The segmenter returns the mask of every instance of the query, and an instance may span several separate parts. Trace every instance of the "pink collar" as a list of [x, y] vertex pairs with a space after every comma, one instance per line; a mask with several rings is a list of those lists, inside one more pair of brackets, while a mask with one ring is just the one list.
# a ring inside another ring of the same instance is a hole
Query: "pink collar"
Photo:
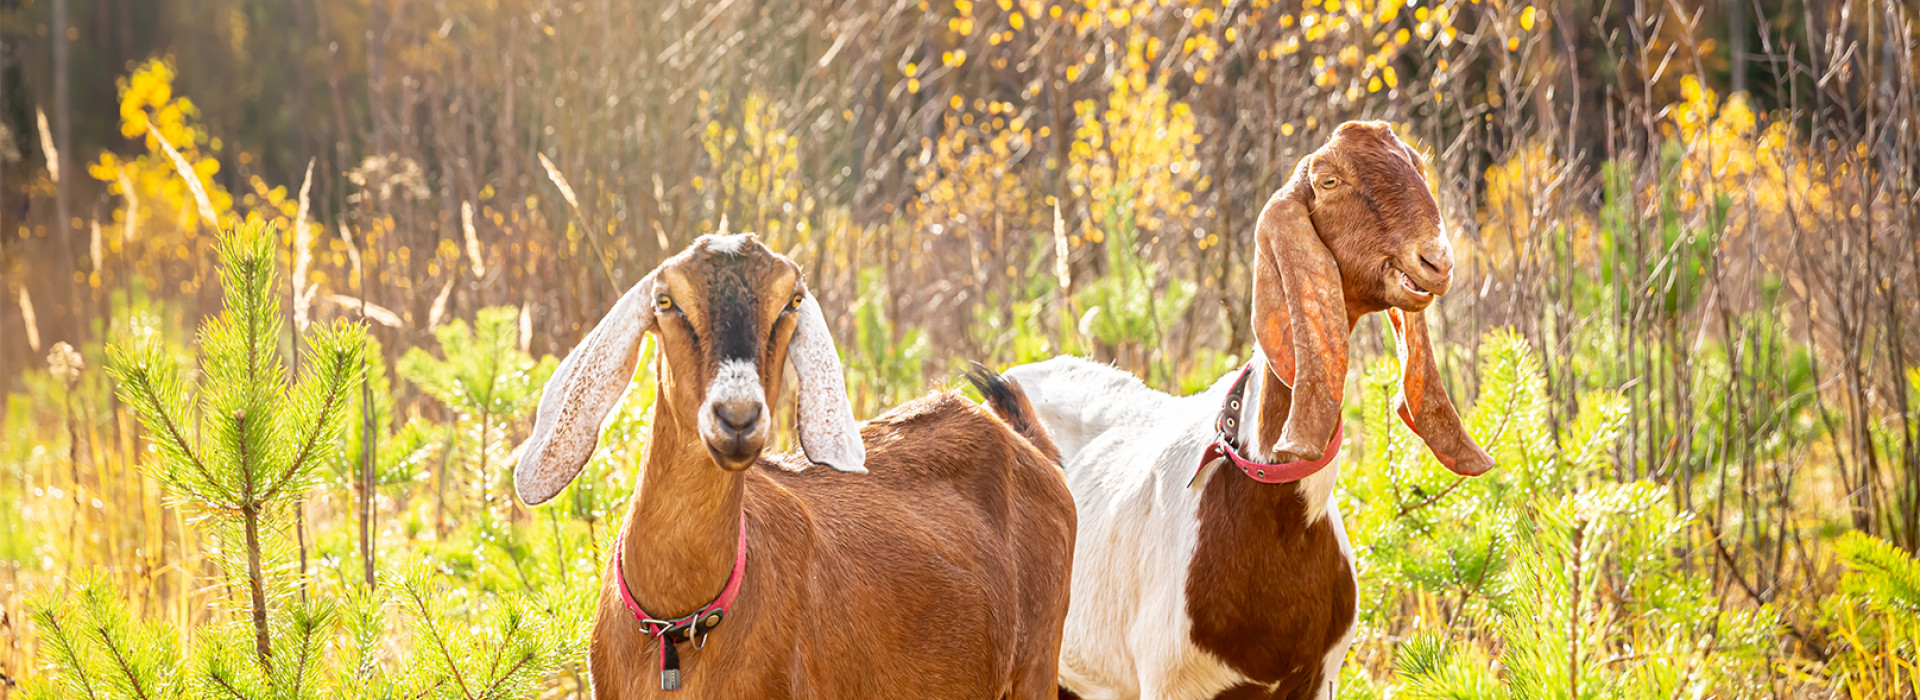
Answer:
[[1343, 421], [1337, 425], [1322, 459], [1296, 461], [1276, 464], [1253, 461], [1244, 456], [1236, 445], [1245, 391], [1254, 366], [1250, 363], [1243, 368], [1228, 394], [1216, 423], [1216, 439], [1207, 447], [1193, 476], [1188, 483], [1190, 488], [1207, 466], [1223, 458], [1231, 462], [1247, 477], [1264, 484], [1284, 484], [1296, 482], [1318, 472], [1330, 464], [1338, 456], [1343, 434]]
[[626, 582], [623, 561], [625, 531], [617, 538], [614, 552], [615, 582], [625, 605], [646, 633], [660, 641], [661, 690], [675, 691], [681, 688], [681, 674], [676, 645], [681, 642], [697, 642], [703, 646], [706, 637], [724, 618], [737, 596], [744, 577], [747, 553], [745, 516], [744, 509], [741, 514], [735, 561], [729, 578], [720, 594], [712, 601], [689, 615], [670, 619], [659, 619], [644, 611], [632, 595]]

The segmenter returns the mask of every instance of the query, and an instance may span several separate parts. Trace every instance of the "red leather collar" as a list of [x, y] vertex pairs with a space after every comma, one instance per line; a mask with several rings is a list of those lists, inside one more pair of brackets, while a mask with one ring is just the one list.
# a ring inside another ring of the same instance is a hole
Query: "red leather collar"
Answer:
[[676, 643], [698, 641], [703, 644], [706, 636], [725, 618], [739, 591], [746, 566], [746, 532], [744, 510], [741, 514], [735, 561], [729, 578], [720, 594], [712, 601], [689, 615], [668, 619], [659, 619], [644, 611], [632, 595], [625, 579], [623, 560], [625, 531], [617, 538], [613, 554], [615, 566], [615, 582], [625, 606], [648, 634], [661, 642], [660, 661], [662, 690], [672, 691], [680, 689], [680, 671]]
[[1250, 363], [1243, 368], [1228, 394], [1216, 423], [1216, 438], [1207, 448], [1187, 486], [1192, 486], [1207, 466], [1224, 457], [1249, 478], [1264, 484], [1283, 484], [1292, 483], [1313, 475], [1333, 462], [1337, 456], [1342, 442], [1344, 422], [1338, 424], [1321, 459], [1296, 461], [1283, 463], [1263, 463], [1246, 458], [1237, 446], [1239, 429], [1246, 386], [1252, 373], [1254, 364]]

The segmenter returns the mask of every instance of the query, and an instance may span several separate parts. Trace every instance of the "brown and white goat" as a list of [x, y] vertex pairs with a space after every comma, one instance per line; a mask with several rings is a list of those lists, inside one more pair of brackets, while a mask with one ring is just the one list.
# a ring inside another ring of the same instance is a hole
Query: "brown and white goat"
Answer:
[[[1331, 699], [1357, 610], [1352, 554], [1331, 496], [1349, 334], [1362, 315], [1387, 310], [1397, 333], [1404, 367], [1398, 413], [1449, 469], [1469, 476], [1492, 468], [1492, 460], [1466, 433], [1440, 382], [1422, 314], [1451, 285], [1452, 253], [1417, 155], [1382, 123], [1348, 123], [1299, 164], [1288, 183], [1268, 201], [1257, 223], [1252, 317], [1259, 349], [1246, 372], [1259, 378], [1240, 395], [1235, 371], [1198, 396], [1175, 397], [1150, 389], [1127, 372], [1069, 356], [1009, 369], [1059, 448], [1080, 515], [1071, 603], [1060, 662], [1063, 694], [1089, 700], [1242, 698]], [[1232, 447], [1244, 460], [1217, 459], [1216, 444]]]
[[[1031, 426], [1016, 392], [993, 403], [1006, 422], [951, 391], [920, 398], [860, 426], [854, 421], [832, 339], [797, 265], [744, 234], [703, 237], [636, 284], [554, 371], [514, 476], [518, 493], [529, 505], [548, 501], [577, 475], [597, 444], [601, 423], [629, 387], [644, 334], [658, 335], [657, 397], [640, 478], [616, 551], [606, 570], [588, 659], [597, 699], [651, 697], [677, 682], [694, 698], [1051, 698], [1067, 593], [1075, 515], [1046, 434], [1030, 426], [1025, 437], [1007, 425]], [[797, 428], [804, 455], [761, 456], [788, 369], [797, 381]], [[809, 462], [833, 468], [804, 470]]]

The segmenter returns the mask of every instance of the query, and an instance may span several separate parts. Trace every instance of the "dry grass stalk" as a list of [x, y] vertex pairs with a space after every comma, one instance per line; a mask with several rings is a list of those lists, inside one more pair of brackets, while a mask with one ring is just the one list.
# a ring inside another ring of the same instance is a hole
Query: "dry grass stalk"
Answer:
[[214, 208], [197, 173], [179, 152], [150, 121], [146, 132], [156, 139], [193, 195], [200, 214], [211, 227], [219, 228], [218, 214]]
[[[481, 248], [473, 221], [473, 208], [471, 202], [463, 201], [461, 210], [462, 224], [467, 253], [476, 279], [484, 279], [486, 275], [486, 269]], [[570, 192], [563, 184], [562, 192]], [[444, 290], [441, 298], [445, 297]]]

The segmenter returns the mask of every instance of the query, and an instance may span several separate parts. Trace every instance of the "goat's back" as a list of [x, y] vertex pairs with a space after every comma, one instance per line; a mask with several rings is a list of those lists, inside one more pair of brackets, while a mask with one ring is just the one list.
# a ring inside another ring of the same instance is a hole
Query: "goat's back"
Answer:
[[1104, 434], [1117, 427], [1132, 430], [1148, 422], [1172, 397], [1148, 387], [1133, 374], [1112, 366], [1072, 356], [1058, 356], [1044, 361], [1016, 366], [1002, 373], [1022, 388], [1029, 403], [1058, 447], [1062, 465], [1072, 465], [1081, 451]]
[[799, 472], [762, 468], [749, 483], [749, 501], [793, 499], [812, 540], [806, 610], [807, 664], [860, 664], [863, 674], [813, 673], [812, 678], [848, 679], [848, 687], [818, 690], [821, 697], [1037, 697], [1051, 691], [1067, 599], [1076, 521], [1072, 500], [1056, 464], [1008, 426], [955, 392], [944, 392], [909, 402], [869, 422], [861, 431], [867, 450], [867, 474], [845, 474], [817, 468]]

